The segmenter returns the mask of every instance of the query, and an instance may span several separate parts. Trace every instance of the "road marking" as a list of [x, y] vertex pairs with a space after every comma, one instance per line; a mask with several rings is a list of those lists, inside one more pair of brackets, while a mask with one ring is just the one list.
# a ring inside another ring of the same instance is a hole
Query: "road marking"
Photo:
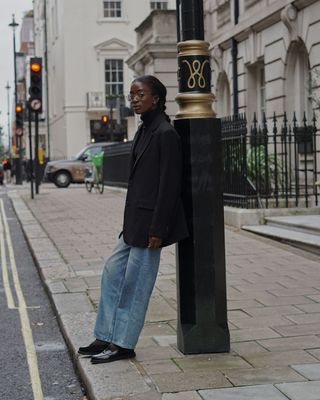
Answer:
[[[8, 273], [8, 269], [7, 264], [5, 247], [4, 234], [4, 230], [2, 220], [2, 218], [0, 218], [0, 241], [1, 261], [2, 269], [3, 285], [5, 292], [7, 303], [9, 309], [14, 309], [16, 308], [14, 302], [13, 296], [10, 285]], [[0, 199], [1, 203], [3, 199]]]
[[31, 328], [26, 304], [21, 287], [16, 264], [8, 223], [6, 217], [3, 200], [0, 199], [1, 214], [2, 214], [4, 228], [4, 232], [6, 236], [8, 248], [14, 286], [18, 301], [18, 308], [21, 324], [21, 330], [24, 341], [26, 351], [27, 359], [33, 394], [34, 400], [43, 400], [43, 394], [36, 352]]

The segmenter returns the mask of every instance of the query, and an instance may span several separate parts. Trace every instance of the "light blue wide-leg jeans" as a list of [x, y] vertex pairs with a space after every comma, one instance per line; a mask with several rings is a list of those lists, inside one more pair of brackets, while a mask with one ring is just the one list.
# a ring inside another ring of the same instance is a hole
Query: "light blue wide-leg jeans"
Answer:
[[98, 339], [111, 342], [121, 347], [132, 349], [135, 347], [144, 324], [145, 317], [149, 301], [156, 279], [159, 267], [161, 249], [154, 249], [133, 247], [126, 244], [121, 236], [111, 256], [107, 261], [104, 267], [101, 283], [101, 294], [94, 332], [94, 336]]

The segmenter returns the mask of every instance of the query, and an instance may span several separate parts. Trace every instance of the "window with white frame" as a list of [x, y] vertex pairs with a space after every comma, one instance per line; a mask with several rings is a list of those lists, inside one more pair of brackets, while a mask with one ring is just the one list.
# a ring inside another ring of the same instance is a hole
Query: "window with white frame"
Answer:
[[121, 1], [103, 1], [103, 7], [104, 17], [107, 18], [121, 18], [122, 16], [122, 6]]
[[110, 98], [120, 97], [123, 96], [124, 85], [123, 76], [123, 59], [105, 59], [105, 87], [106, 101], [108, 102]]
[[150, 4], [151, 8], [151, 10], [167, 10], [168, 8], [168, 1], [153, 1], [151, 0]]

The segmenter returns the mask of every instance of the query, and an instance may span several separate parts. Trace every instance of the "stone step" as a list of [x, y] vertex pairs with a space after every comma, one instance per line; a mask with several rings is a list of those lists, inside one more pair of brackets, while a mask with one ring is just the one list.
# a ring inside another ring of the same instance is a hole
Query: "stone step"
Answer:
[[254, 225], [250, 226], [245, 226], [241, 228], [247, 231], [274, 239], [291, 245], [316, 254], [320, 254], [320, 236], [309, 233], [301, 232], [290, 229], [282, 228], [276, 226], [262, 225]]
[[267, 225], [291, 230], [309, 234], [316, 235], [320, 236], [320, 215], [300, 215], [298, 216], [290, 216], [272, 217], [268, 217], [265, 219]]

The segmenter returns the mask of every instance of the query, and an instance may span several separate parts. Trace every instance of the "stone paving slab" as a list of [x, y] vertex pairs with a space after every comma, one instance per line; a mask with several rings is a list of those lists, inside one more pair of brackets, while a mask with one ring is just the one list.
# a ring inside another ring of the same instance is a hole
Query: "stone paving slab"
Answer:
[[204, 388], [217, 388], [233, 386], [231, 384], [224, 376], [221, 372], [213, 372], [209, 371], [205, 372], [197, 371], [193, 371], [191, 372], [186, 372], [154, 374], [151, 375], [152, 380], [154, 381], [158, 389], [161, 393], [168, 392], [174, 392], [196, 390]]
[[316, 380], [320, 381], [320, 365], [319, 363], [315, 363], [313, 364], [305, 364], [295, 365], [291, 365], [291, 369], [292, 368], [300, 374], [302, 375], [309, 380]]
[[192, 392], [173, 393], [171, 394], [169, 393], [165, 394], [162, 396], [162, 400], [201, 400], [201, 397], [194, 391], [190, 391]]
[[284, 400], [289, 398], [281, 394], [281, 392], [271, 385], [258, 385], [260, 386], [255, 386], [235, 388], [216, 390], [201, 390], [199, 393], [204, 400]]
[[204, 355], [200, 357], [196, 358], [188, 358], [174, 359], [175, 363], [184, 371], [220, 371], [224, 372], [227, 370], [234, 368], [238, 369], [251, 367], [250, 363], [246, 362], [243, 358], [236, 355], [231, 354], [219, 355], [211, 354], [213, 355]]
[[315, 335], [304, 335], [306, 336], [301, 336], [286, 338], [285, 337], [273, 339], [259, 340], [258, 344], [262, 346], [266, 349], [273, 352], [277, 351], [281, 351], [301, 349], [305, 350], [315, 348], [320, 348], [320, 337]]
[[316, 349], [312, 349], [308, 350], [308, 352], [319, 360], [320, 360], [320, 348]]
[[240, 329], [231, 331], [231, 341], [234, 342], [246, 341], [253, 340], [264, 339], [268, 339], [278, 337], [280, 337], [280, 334], [279, 334], [274, 330], [268, 327], [267, 327], [262, 328]]
[[[297, 394], [309, 389], [311, 394], [318, 389], [318, 369], [320, 365], [320, 278], [318, 261], [283, 246], [272, 245], [269, 240], [257, 239], [237, 231], [226, 229], [226, 247], [229, 323], [232, 341], [231, 354], [199, 355], [184, 356], [177, 348], [176, 334], [175, 246], [168, 247], [162, 252], [159, 274], [149, 307], [146, 322], [136, 349], [137, 356], [134, 360], [94, 366], [85, 358], [77, 356], [76, 351], [79, 346], [90, 343], [95, 319], [95, 310], [100, 294], [100, 278], [105, 259], [110, 255], [121, 228], [125, 192], [108, 188], [102, 196], [90, 196], [79, 186], [62, 190], [43, 185], [40, 193], [33, 201], [21, 191], [12, 195], [14, 206], [38, 263], [40, 274], [54, 302], [66, 340], [92, 400], [219, 400], [230, 399], [279, 400], [284, 399], [297, 400]], [[316, 379], [315, 384], [310, 386], [306, 379]], [[298, 400], [312, 400], [303, 394]], [[294, 386], [298, 390], [290, 392]]]
[[291, 400], [320, 400], [320, 381], [312, 381], [314, 382], [294, 383], [287, 383], [275, 385], [279, 390]]
[[57, 293], [52, 295], [54, 301], [57, 309], [62, 316], [62, 314], [75, 313], [73, 314], [93, 311], [92, 305], [87, 295], [83, 293]]
[[285, 366], [293, 364], [300, 362], [301, 363], [311, 363], [317, 361], [311, 355], [306, 352], [302, 350], [294, 350], [296, 351], [290, 350], [292, 351], [287, 351], [267, 352], [265, 353], [261, 352], [255, 355], [245, 356], [244, 357], [252, 366], [257, 368], [271, 366], [269, 365]]
[[232, 369], [226, 371], [226, 376], [231, 383], [235, 386], [257, 385], [258, 384], [290, 382], [305, 381], [306, 379], [301, 375], [289, 367], [268, 366], [263, 368]]

